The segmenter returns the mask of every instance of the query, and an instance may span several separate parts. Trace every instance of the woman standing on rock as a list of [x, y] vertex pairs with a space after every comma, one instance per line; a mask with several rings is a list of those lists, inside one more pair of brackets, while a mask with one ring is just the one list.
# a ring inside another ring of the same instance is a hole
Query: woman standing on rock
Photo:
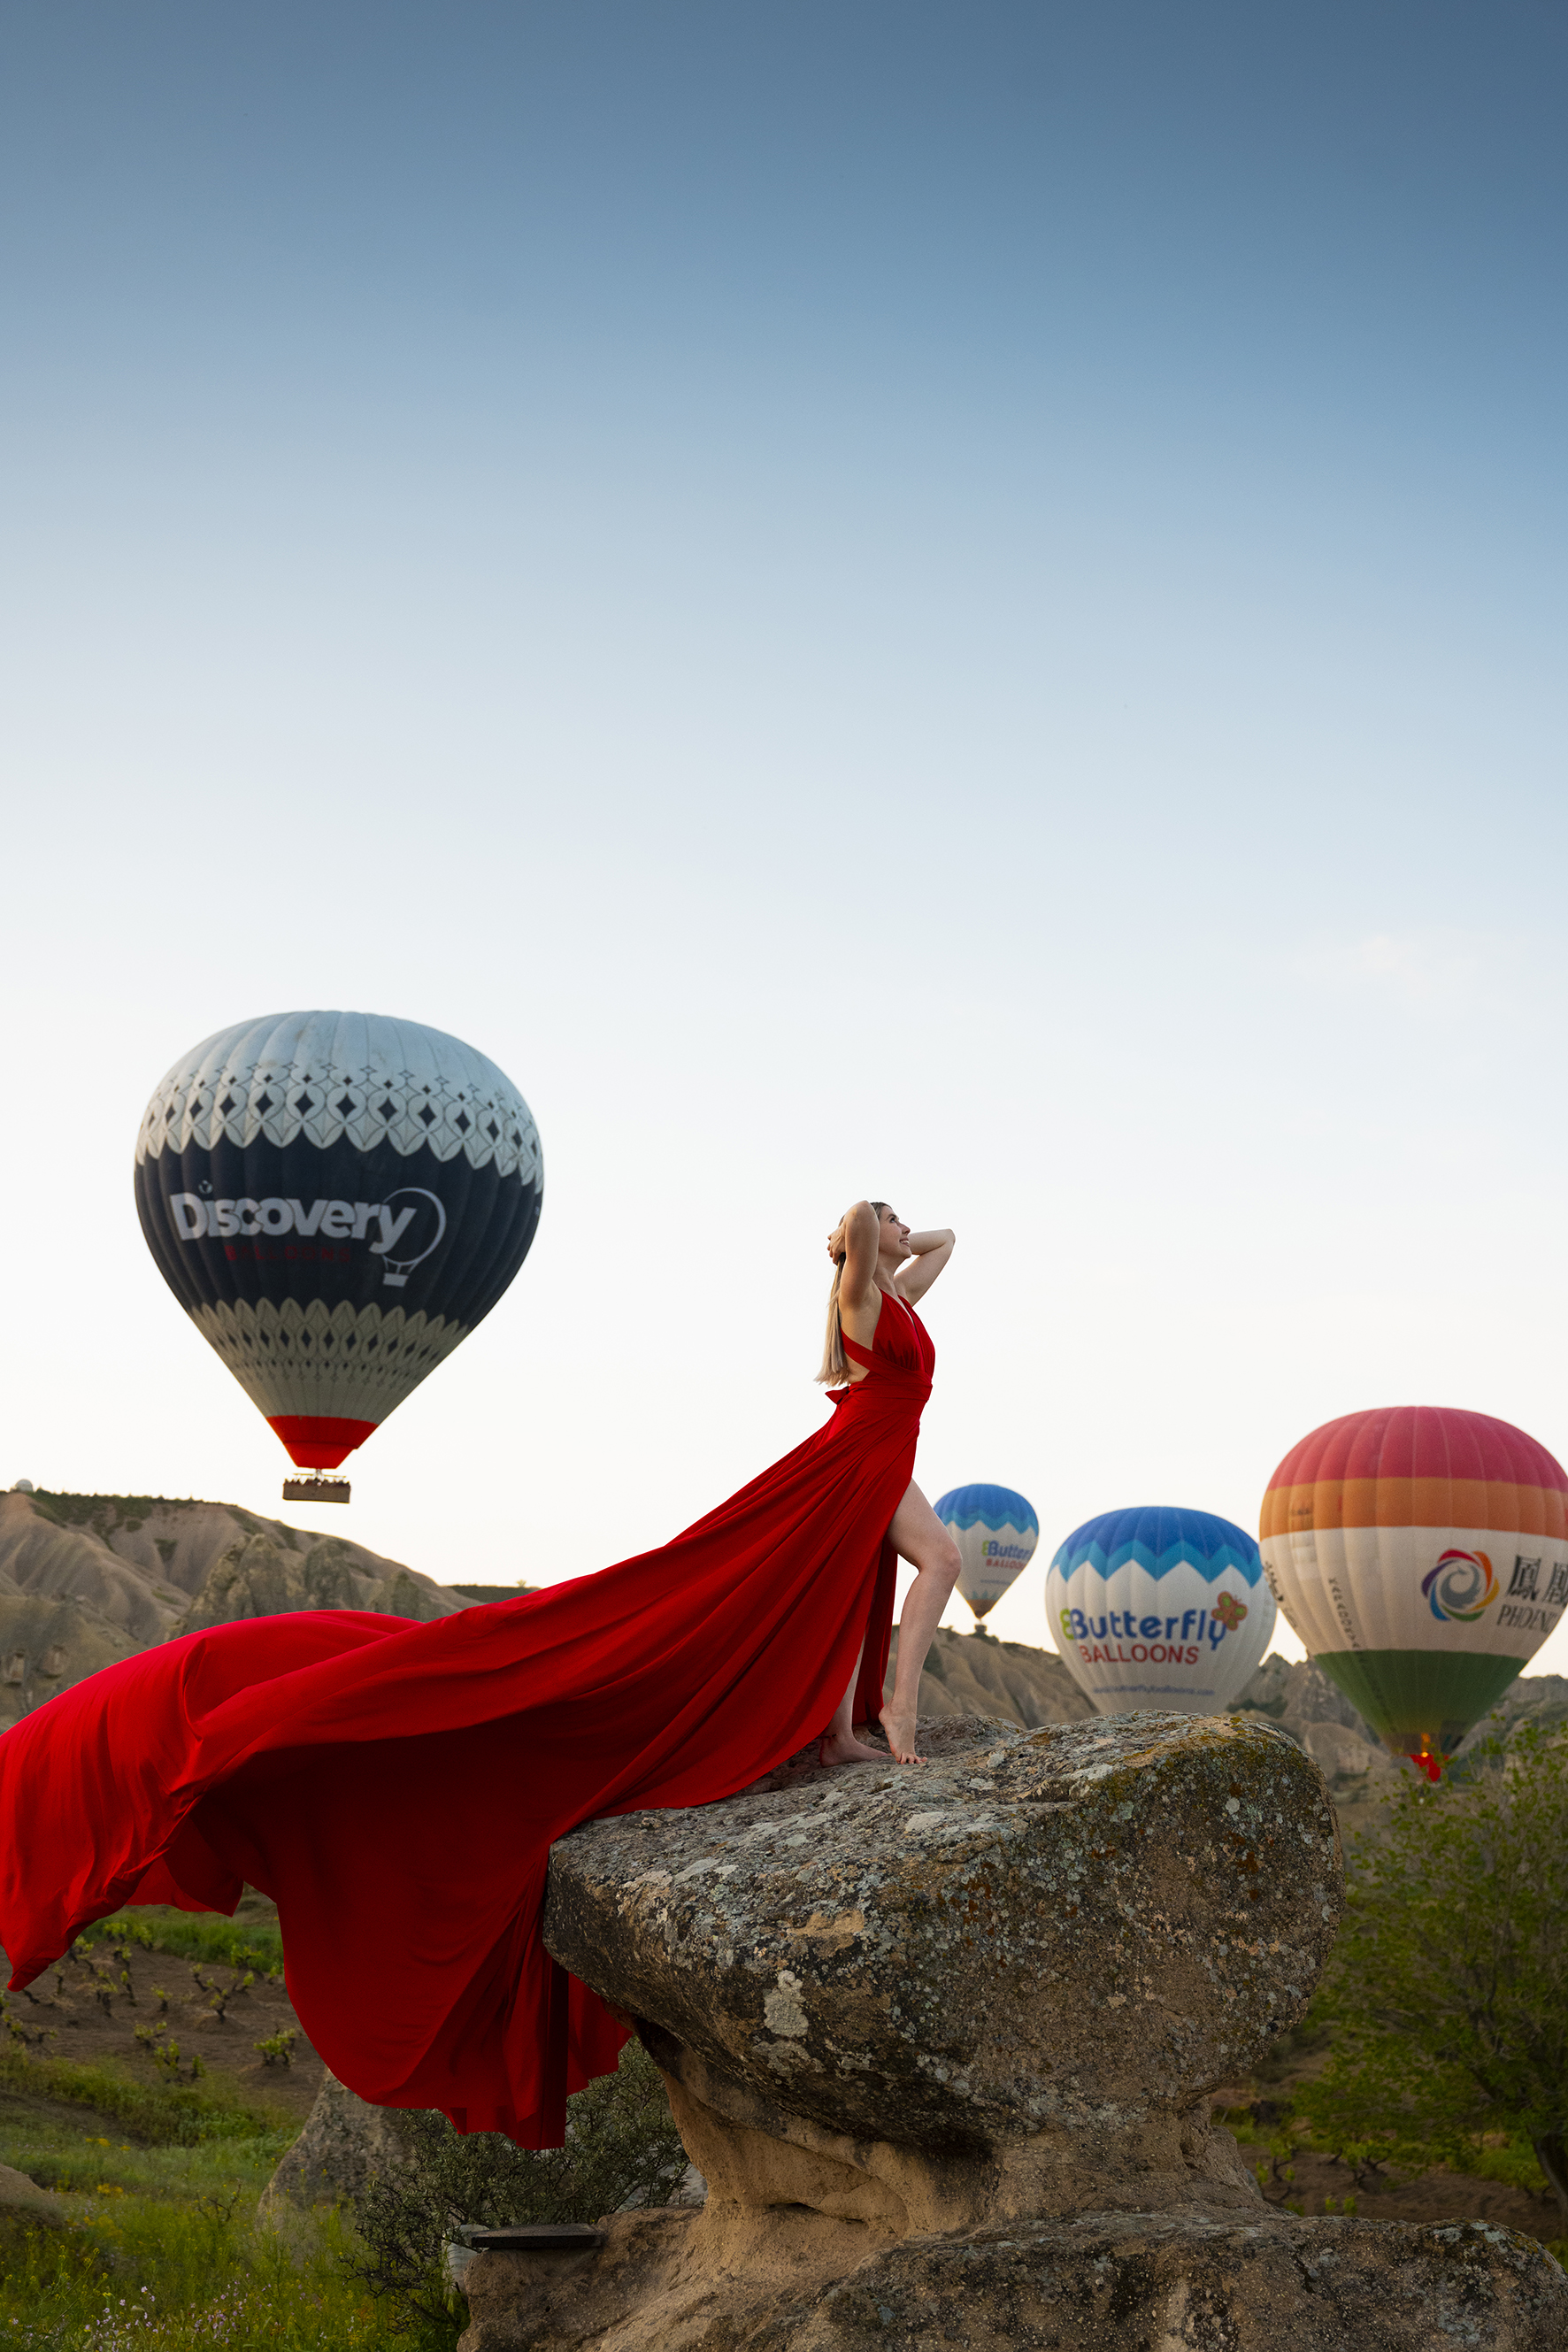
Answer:
[[[912, 1234], [886, 1202], [863, 1201], [853, 1206], [829, 1237], [828, 1253], [837, 1267], [828, 1301], [826, 1340], [818, 1381], [849, 1383], [833, 1402], [862, 1409], [862, 1387], [876, 1379], [881, 1386], [870, 1392], [873, 1410], [887, 1404], [890, 1390], [906, 1399], [916, 1385], [928, 1396], [935, 1353], [912, 1305], [929, 1290], [952, 1255], [955, 1238], [951, 1229]], [[872, 1622], [863, 1654], [819, 1750], [823, 1763], [884, 1762], [884, 1756], [854, 1738], [856, 1710], [879, 1715], [892, 1757], [900, 1763], [921, 1761], [912, 1748], [921, 1672], [961, 1565], [955, 1541], [911, 1476], [887, 1530], [884, 1549], [918, 1569], [901, 1614], [896, 1687], [889, 1702], [882, 1702], [889, 1644], [884, 1625], [879, 1655]], [[863, 1673], [868, 1654], [873, 1663], [871, 1677]]]
[[[951, 1233], [911, 1234], [885, 1204], [857, 1203], [831, 1237], [835, 1278], [824, 1379], [843, 1378], [828, 1424], [668, 1546], [595, 1573], [428, 1623], [329, 1610], [221, 1624], [128, 1658], [67, 1689], [0, 1737], [0, 1936], [20, 1989], [55, 1961], [82, 1928], [128, 1903], [233, 1912], [247, 1882], [279, 1904], [291, 2000], [312, 2044], [339, 2079], [373, 2105], [443, 2109], [462, 2130], [499, 2130], [534, 2148], [563, 2144], [566, 2095], [614, 2066], [627, 2028], [546, 1952], [542, 1918], [550, 1844], [588, 1818], [711, 1802], [748, 1787], [819, 1736], [825, 1760], [885, 1759], [854, 1738], [852, 1724], [881, 1715], [894, 1758], [910, 1762], [919, 1671], [957, 1567], [955, 1549], [910, 1479], [934, 1353], [913, 1307], [952, 1253]], [[882, 1702], [898, 1551], [916, 1565], [892, 1700]]]

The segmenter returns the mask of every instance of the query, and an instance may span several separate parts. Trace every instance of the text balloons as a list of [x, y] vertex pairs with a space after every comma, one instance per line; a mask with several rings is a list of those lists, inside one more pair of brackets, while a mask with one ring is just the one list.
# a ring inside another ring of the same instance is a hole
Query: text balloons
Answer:
[[1237, 1698], [1267, 1653], [1277, 1616], [1257, 1545], [1240, 1528], [1213, 1514], [1172, 1507], [1142, 1507], [1108, 1513], [1079, 1528], [1060, 1547], [1047, 1574], [1047, 1617], [1059, 1652], [1079, 1686], [1103, 1714], [1153, 1708], [1205, 1713], [1223, 1712]]
[[1270, 1480], [1262, 1508], [1261, 1547], [1270, 1582], [1289, 1622], [1310, 1653], [1394, 1751], [1438, 1763], [1493, 1704], [1554, 1627], [1568, 1601], [1568, 1475], [1542, 1445], [1512, 1425], [1473, 1411], [1406, 1406], [1355, 1412], [1317, 1428], [1288, 1454]]
[[539, 1221], [543, 1176], [537, 1129], [522, 1097], [496, 1066], [468, 1045], [437, 1030], [375, 1015], [316, 1010], [240, 1023], [193, 1048], [153, 1091], [137, 1139], [134, 1191], [144, 1236], [171, 1288], [302, 1468], [334, 1469], [481, 1321], [519, 1271]]
[[954, 1536], [963, 1562], [957, 1586], [977, 1620], [982, 1620], [1008, 1589], [1033, 1555], [1038, 1541], [1038, 1521], [1032, 1506], [1018, 1493], [999, 1486], [978, 1484], [952, 1490], [936, 1500], [933, 1510]]

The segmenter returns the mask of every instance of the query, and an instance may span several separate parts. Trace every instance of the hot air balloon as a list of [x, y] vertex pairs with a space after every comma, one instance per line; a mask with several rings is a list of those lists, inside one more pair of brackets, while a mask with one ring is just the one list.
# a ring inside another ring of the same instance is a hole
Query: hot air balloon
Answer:
[[1264, 1498], [1260, 1537], [1269, 1580], [1289, 1620], [1310, 1654], [1394, 1752], [1415, 1757], [1433, 1778], [1468, 1728], [1486, 1713], [1558, 1622], [1568, 1598], [1568, 1475], [1542, 1445], [1512, 1425], [1477, 1412], [1431, 1406], [1359, 1412], [1327, 1423], [1301, 1441], [1277, 1468]]
[[1033, 1507], [1021, 1495], [1002, 1486], [977, 1484], [949, 1491], [934, 1503], [935, 1515], [952, 1531], [963, 1562], [957, 1585], [978, 1622], [1000, 1599], [1032, 1557], [1038, 1541], [1038, 1520]]
[[436, 1029], [375, 1015], [312, 1010], [245, 1022], [208, 1038], [182, 1057], [155, 1088], [142, 1122], [135, 1154], [135, 1197], [145, 1240], [173, 1291], [303, 1470], [334, 1470], [484, 1318], [519, 1271], [539, 1222], [542, 1181], [539, 1138], [526, 1102], [496, 1066], [468, 1045]]
[[1211, 1513], [1171, 1507], [1143, 1507], [1111, 1512], [1088, 1522], [1067, 1538], [1051, 1562], [1047, 1580], [1047, 1618], [1059, 1652], [1080, 1688], [1103, 1714], [1151, 1708], [1218, 1714], [1234, 1703], [1268, 1651], [1277, 1616], [1258, 1547], [1240, 1528]]

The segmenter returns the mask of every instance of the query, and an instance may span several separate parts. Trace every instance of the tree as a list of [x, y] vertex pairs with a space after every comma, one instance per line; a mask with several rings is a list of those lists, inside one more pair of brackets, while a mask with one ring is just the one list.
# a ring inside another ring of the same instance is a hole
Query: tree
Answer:
[[1484, 2131], [1505, 2130], [1529, 2139], [1568, 2225], [1568, 1738], [1527, 1726], [1507, 1748], [1492, 1740], [1436, 1786], [1411, 1779], [1391, 1802], [1386, 1832], [1354, 1839], [1345, 1918], [1316, 2011], [1334, 2025], [1334, 2053], [1321, 2080], [1298, 2093], [1296, 2107], [1339, 2147], [1393, 2158], [1472, 2142]]
[[440, 2114], [420, 2113], [408, 2118], [408, 2160], [373, 2179], [355, 2204], [360, 2247], [346, 2258], [350, 2272], [439, 2335], [449, 2315], [450, 2292], [444, 2267], [446, 2245], [463, 2223], [492, 2227], [531, 2221], [593, 2221], [609, 2212], [665, 2202], [687, 2169], [688, 2159], [656, 2068], [635, 2039], [623, 2049], [618, 2072], [597, 2079], [569, 2100], [565, 2147], [533, 2154], [497, 2133], [458, 2134]]

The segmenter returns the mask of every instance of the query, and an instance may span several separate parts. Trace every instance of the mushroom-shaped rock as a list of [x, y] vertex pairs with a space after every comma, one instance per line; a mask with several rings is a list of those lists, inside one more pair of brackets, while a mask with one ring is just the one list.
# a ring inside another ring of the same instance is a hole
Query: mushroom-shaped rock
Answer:
[[1342, 1874], [1333, 1818], [1319, 1768], [1291, 1739], [1256, 1717], [1145, 1714], [1025, 1731], [976, 1717], [921, 1726], [926, 1769], [842, 1768], [690, 1811], [632, 1814], [584, 1825], [552, 1849], [544, 1934], [556, 1958], [637, 2019], [710, 2194], [703, 2210], [609, 2216], [595, 2252], [480, 2253], [464, 2275], [473, 2320], [459, 2352], [656, 2352], [744, 2343], [770, 2352], [863, 2352], [894, 2341], [913, 2352], [1054, 2344], [1063, 2352], [1142, 2352], [1211, 2344], [1243, 2352], [1419, 2352], [1451, 2338], [1513, 2352], [1568, 2352], [1568, 2282], [1545, 2251], [1504, 2231], [1292, 2219], [1268, 2208], [1226, 2134], [1210, 2132], [1206, 2092], [1244, 2068], [1306, 2006], [1339, 1915]]
[[1343, 1877], [1333, 1817], [1318, 1768], [1288, 1738], [1259, 1719], [1152, 1713], [1024, 1731], [972, 1717], [933, 1727], [924, 1769], [867, 1767], [808, 1775], [796, 1786], [686, 1811], [636, 1813], [584, 1825], [553, 1849], [545, 1919], [546, 1943], [563, 1964], [722, 2079], [821, 2130], [961, 2158], [1034, 2141], [1056, 2141], [1081, 2175], [1089, 2141], [1100, 2147], [1100, 2185], [1118, 2168], [1113, 2144], [1172, 2125], [1302, 2013], [1339, 1917]]

